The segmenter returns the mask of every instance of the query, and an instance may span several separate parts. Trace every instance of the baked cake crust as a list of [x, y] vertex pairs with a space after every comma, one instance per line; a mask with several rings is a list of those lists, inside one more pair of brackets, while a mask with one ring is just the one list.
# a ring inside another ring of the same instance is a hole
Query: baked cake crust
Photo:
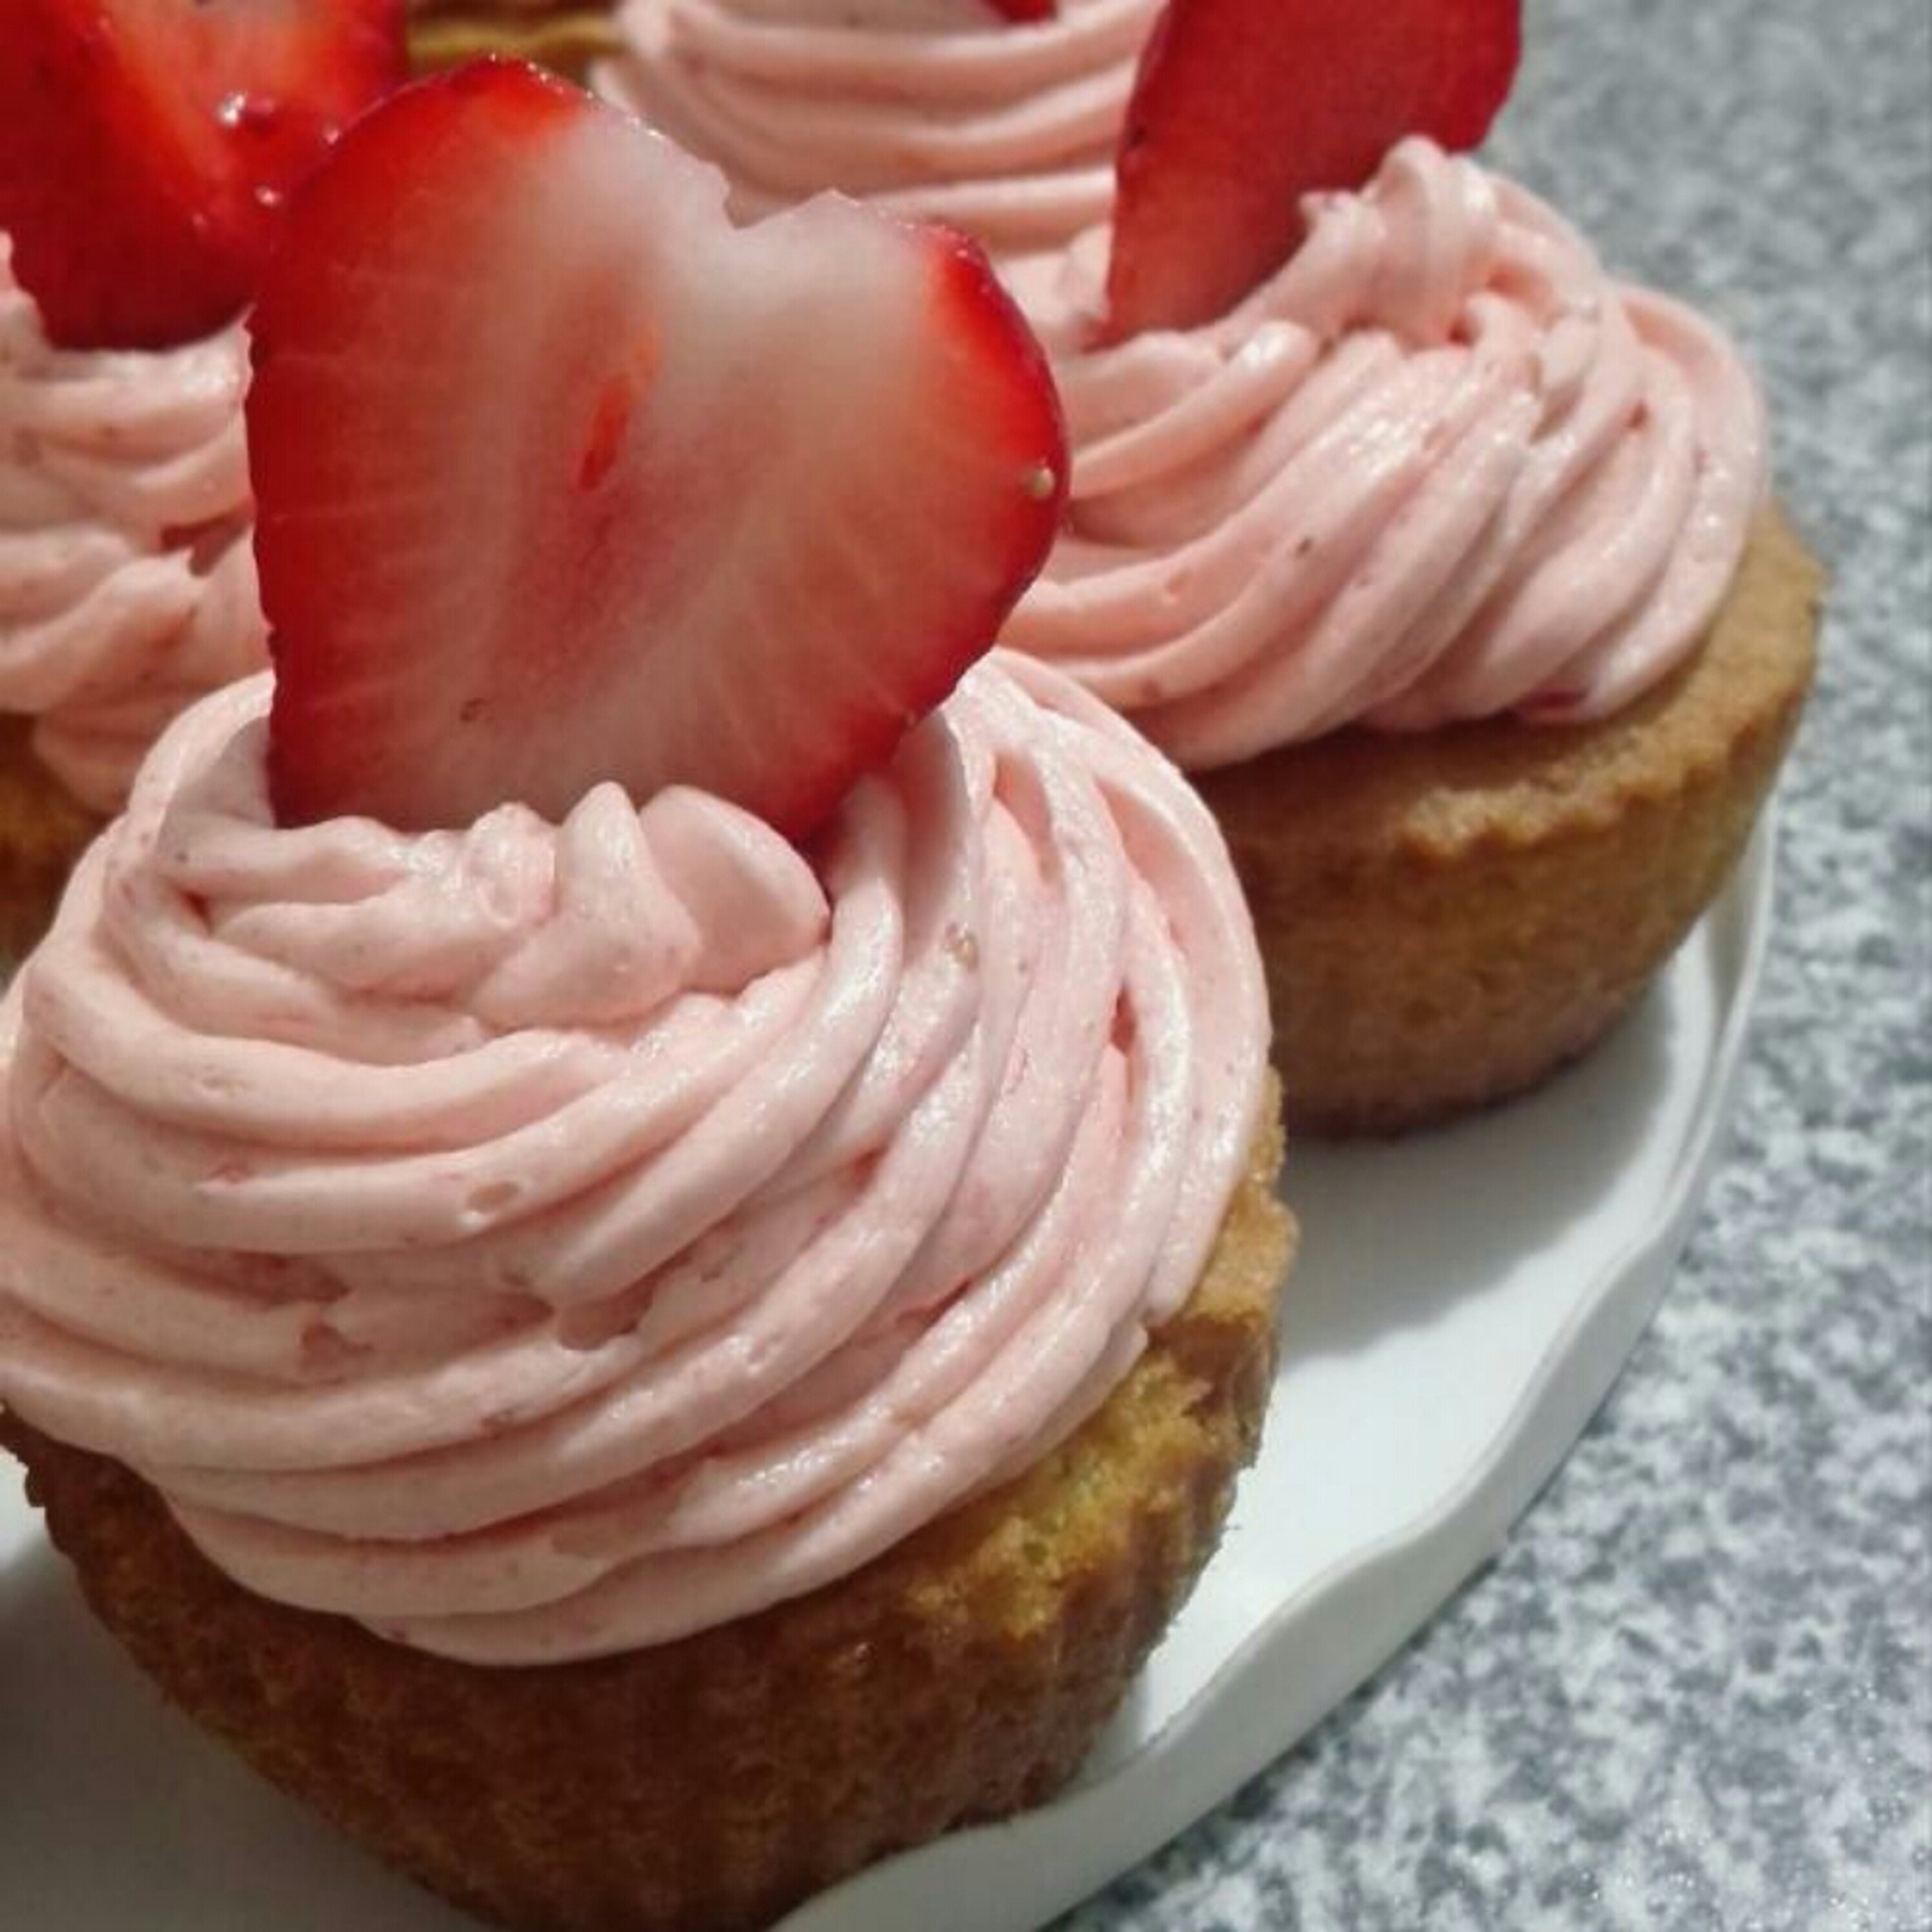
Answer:
[[1196, 777], [1226, 836], [1254, 915], [1267, 970], [1290, 1130], [1336, 1135], [1406, 1130], [1503, 1098], [1538, 1083], [1609, 1030], [1683, 939], [1737, 862], [1792, 736], [1813, 674], [1823, 575], [1782, 512], [1761, 514], [1732, 592], [1702, 646], [1672, 678], [1623, 712], [1590, 724], [1558, 728], [1498, 718], [1408, 736], [1353, 729]]
[[594, 61], [617, 51], [618, 44], [608, 7], [566, 4], [488, 4], [488, 0], [451, 0], [426, 8], [410, 22], [410, 35], [412, 66], [418, 74], [442, 70], [488, 52], [526, 59], [581, 80]]
[[0, 975], [29, 949], [49, 926], [70, 868], [100, 828], [100, 821], [85, 810], [46, 770], [32, 751], [31, 722], [18, 717], [0, 716]]

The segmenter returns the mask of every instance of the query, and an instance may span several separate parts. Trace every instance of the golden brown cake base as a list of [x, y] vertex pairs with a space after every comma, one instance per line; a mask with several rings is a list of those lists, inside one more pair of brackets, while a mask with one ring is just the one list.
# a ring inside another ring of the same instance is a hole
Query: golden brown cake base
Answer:
[[1291, 1132], [1398, 1132], [1524, 1090], [1590, 1046], [1626, 1011], [1716, 894], [1739, 856], [1793, 733], [1813, 671], [1822, 574], [1780, 512], [1761, 518], [1730, 598], [1699, 652], [1665, 684], [1616, 717], [1570, 728], [1492, 720], [1408, 737], [1350, 730], [1196, 778], [1226, 833], [1253, 911], [1269, 975], [1278, 1065]]
[[175, 1701], [272, 1778], [419, 1881], [490, 1918], [541, 1932], [742, 1932], [891, 1851], [1040, 1802], [1072, 1774], [1214, 1549], [1240, 1468], [1252, 1459], [1272, 1376], [1275, 1300], [1292, 1250], [1292, 1225], [1272, 1195], [1282, 1142], [1274, 1109], [1196, 1292], [1101, 1411], [1064, 1447], [1011, 1486], [932, 1526], [850, 1579], [754, 1617], [658, 1648], [561, 1667], [488, 1671], [386, 1644], [351, 1622], [276, 1606], [240, 1590], [199, 1556], [152, 1490], [116, 1463], [56, 1443], [0, 1414], [0, 1440], [28, 1465], [28, 1487], [97, 1614]]
[[100, 826], [100, 822], [76, 802], [38, 761], [31, 747], [31, 727], [25, 719], [0, 716], [0, 980], [44, 933], [50, 922], [70, 870]]
[[453, 0], [449, 6], [430, 8], [412, 20], [410, 32], [412, 65], [418, 74], [442, 70], [484, 53], [494, 52], [526, 59], [580, 80], [594, 60], [616, 51], [617, 43], [608, 8], [591, 6], [521, 7], [472, 4]]

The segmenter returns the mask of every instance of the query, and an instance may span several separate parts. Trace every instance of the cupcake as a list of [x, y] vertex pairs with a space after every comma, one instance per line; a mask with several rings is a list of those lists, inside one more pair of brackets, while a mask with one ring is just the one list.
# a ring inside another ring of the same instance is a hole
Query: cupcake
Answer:
[[8, 714], [0, 790], [0, 941], [24, 937], [44, 916], [74, 854], [125, 794], [139, 759], [186, 700], [260, 668], [266, 646], [246, 534], [250, 504], [241, 411], [247, 351], [238, 326], [182, 347], [156, 351], [64, 350], [49, 342], [34, 302], [12, 278], [4, 237], [0, 239], [0, 712]]
[[1450, 149], [1479, 141], [1506, 93], [1517, 52], [1514, 0], [1400, 8], [1396, 25], [1323, 0], [1220, 6], [1177, 0], [1142, 74], [1123, 143], [1116, 222], [1078, 243], [1030, 304], [1063, 390], [1075, 457], [1065, 532], [1004, 640], [1070, 673], [1195, 774], [1228, 836], [1261, 933], [1291, 1126], [1330, 1132], [1402, 1130], [1521, 1091], [1602, 1037], [1678, 945], [1738, 859], [1792, 736], [1812, 672], [1820, 573], [1767, 494], [1768, 431], [1756, 386], [1732, 344], [1680, 304], [1612, 280], [1584, 241], [1544, 203]]
[[1113, 198], [1113, 158], [1138, 55], [1160, 5], [1150, 0], [622, 0], [616, 20], [623, 51], [596, 71], [598, 88], [726, 172], [738, 214], [754, 218], [834, 188], [910, 218], [944, 221], [976, 237], [1002, 270], [1055, 258], [1076, 236], [1106, 217]]
[[1040, 1799], [1070, 1775], [1205, 1560], [1262, 1420], [1288, 1226], [1271, 1192], [1280, 1154], [1259, 957], [1225, 846], [1178, 771], [1105, 708], [1046, 666], [983, 652], [1053, 536], [1064, 446], [1044, 364], [975, 250], [830, 200], [748, 230], [727, 220], [722, 180], [618, 114], [524, 68], [490, 63], [403, 92], [350, 133], [296, 208], [256, 310], [249, 423], [275, 670], [205, 699], [170, 728], [0, 1014], [0, 1426], [95, 1611], [172, 1699], [266, 1773], [425, 1885], [513, 1928], [748, 1928], [885, 1852]]
[[[400, 76], [400, 9], [367, 1], [266, 34], [232, 9], [125, 9], [64, 0], [34, 0], [10, 15], [10, 56], [0, 82], [0, 948], [38, 931], [76, 851], [122, 802], [140, 759], [184, 704], [263, 664], [266, 642], [246, 535], [251, 506], [242, 416], [247, 345], [236, 320], [272, 232], [278, 197], [308, 167], [334, 127]], [[260, 120], [223, 123], [223, 102], [246, 97]]]

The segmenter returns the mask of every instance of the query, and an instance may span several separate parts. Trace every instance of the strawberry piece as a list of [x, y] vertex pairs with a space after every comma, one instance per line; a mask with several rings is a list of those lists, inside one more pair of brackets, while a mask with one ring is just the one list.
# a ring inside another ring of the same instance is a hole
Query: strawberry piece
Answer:
[[269, 732], [271, 787], [284, 823], [361, 813], [409, 830], [466, 824], [507, 800], [560, 818], [598, 781], [617, 780], [638, 800], [680, 782], [726, 796], [802, 838], [985, 651], [1052, 544], [1066, 464], [1057, 400], [1041, 353], [975, 247], [949, 232], [906, 226], [830, 196], [742, 230], [727, 219], [723, 178], [614, 110], [522, 65], [486, 61], [404, 91], [353, 129], [295, 206], [254, 312], [254, 378], [248, 407], [261, 580], [278, 678]]
[[1288, 259], [1304, 232], [1300, 197], [1313, 190], [1359, 188], [1400, 138], [1422, 134], [1454, 151], [1479, 144], [1508, 96], [1520, 54], [1520, 0], [1174, 0], [1144, 49], [1118, 153], [1118, 201], [1108, 285], [1109, 331], [1116, 338], [1150, 328], [1196, 326], [1225, 313]]
[[308, 176], [338, 129], [402, 80], [407, 68], [403, 0], [7, 0], [0, 71], [0, 226], [12, 237], [14, 272], [36, 300], [50, 338], [69, 347], [158, 347], [192, 340], [230, 321], [250, 298], [287, 194]]
[[1018, 23], [1036, 22], [1057, 16], [1057, 0], [990, 0], [990, 4], [1007, 20]]

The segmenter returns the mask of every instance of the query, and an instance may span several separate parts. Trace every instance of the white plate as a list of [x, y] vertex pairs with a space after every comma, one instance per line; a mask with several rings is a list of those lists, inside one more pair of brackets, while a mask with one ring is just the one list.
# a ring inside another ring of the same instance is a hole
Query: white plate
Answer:
[[[952, 1932], [1027, 1932], [1141, 1859], [1283, 1751], [1396, 1649], [1500, 1544], [1601, 1401], [1659, 1299], [1690, 1226], [1726, 1117], [1769, 922], [1772, 870], [1767, 827], [1728, 891], [1634, 1016], [1601, 1051], [1540, 1094], [1477, 1121], [1395, 1144], [1294, 1150], [1289, 1190], [1306, 1233], [1286, 1309], [1284, 1357], [1266, 1442], [1219, 1556], [1072, 1793], [1011, 1825], [962, 1834], [876, 1869], [794, 1913], [784, 1932], [889, 1932], [942, 1923]], [[14, 1486], [0, 1481], [0, 1925], [80, 1932], [460, 1932], [471, 1923], [362, 1859], [169, 1712], [89, 1619]]]

